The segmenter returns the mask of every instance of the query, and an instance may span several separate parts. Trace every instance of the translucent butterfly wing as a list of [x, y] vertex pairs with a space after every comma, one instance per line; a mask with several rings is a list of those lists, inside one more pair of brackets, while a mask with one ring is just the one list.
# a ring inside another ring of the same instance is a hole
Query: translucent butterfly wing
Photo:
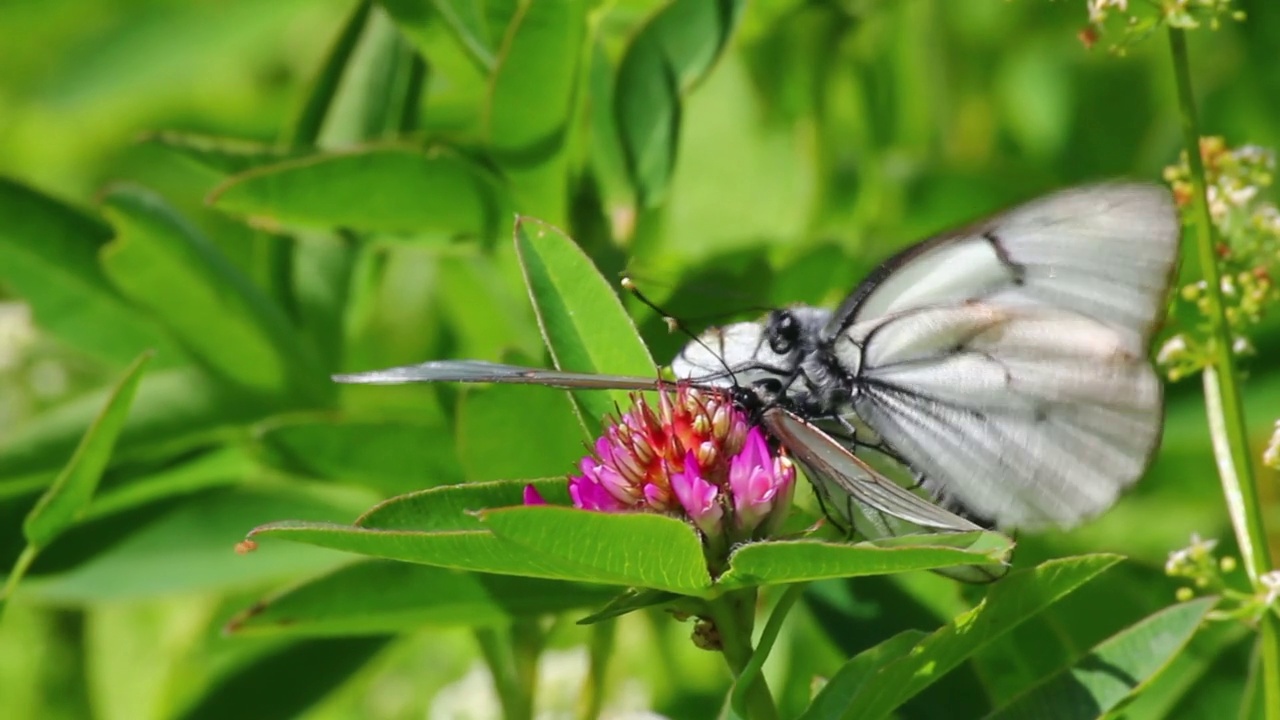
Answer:
[[[968, 532], [982, 530], [978, 525], [914, 494], [881, 474], [824, 431], [789, 411], [776, 407], [765, 411], [763, 422], [770, 433], [780, 440], [805, 471], [828, 514], [834, 513], [845, 528], [870, 539], [924, 532]], [[1000, 564], [942, 569], [943, 574], [968, 582], [985, 582], [1001, 577], [1008, 568]]]
[[1162, 422], [1161, 386], [1146, 357], [1147, 343], [1162, 313], [1177, 254], [1177, 219], [1167, 192], [1149, 186], [1107, 185], [1068, 191], [1025, 205], [963, 233], [929, 241], [886, 263], [845, 302], [827, 326], [834, 355], [846, 368], [858, 368], [858, 388], [851, 407], [942, 496], [1001, 527], [1072, 526], [1104, 510], [1142, 474], [1159, 441]]
[[398, 384], [418, 382], [445, 382], [530, 384], [569, 389], [598, 389], [653, 390], [661, 384], [656, 378], [591, 374], [519, 366], [475, 360], [445, 360], [357, 373], [335, 375], [333, 379], [337, 382], [351, 384]]
[[979, 300], [1007, 306], [1040, 305], [1079, 313], [1115, 328], [1135, 350], [1143, 350], [1164, 312], [1167, 291], [1176, 267], [1179, 221], [1168, 190], [1155, 185], [1112, 183], [1065, 190], [1028, 203], [957, 232], [946, 234], [910, 247], [882, 264], [841, 304], [824, 330], [829, 339], [859, 322], [881, 318], [914, 308]]

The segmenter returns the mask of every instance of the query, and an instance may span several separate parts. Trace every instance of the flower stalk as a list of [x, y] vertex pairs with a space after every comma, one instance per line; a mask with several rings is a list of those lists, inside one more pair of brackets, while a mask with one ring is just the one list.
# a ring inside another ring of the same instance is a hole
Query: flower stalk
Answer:
[[783, 623], [791, 609], [803, 594], [806, 584], [797, 583], [788, 586], [774, 608], [757, 644], [750, 661], [738, 674], [730, 697], [731, 707], [741, 716], [748, 716], [748, 696], [756, 680], [760, 675], [764, 664], [770, 654], [780, 632]]
[[475, 635], [481, 653], [493, 679], [495, 691], [505, 720], [533, 720], [533, 685], [521, 682], [517, 671], [510, 638], [504, 638], [495, 628], [476, 628]]
[[[1197, 252], [1204, 280], [1212, 343], [1210, 361], [1202, 372], [1212, 444], [1228, 508], [1246, 571], [1255, 589], [1261, 589], [1262, 580], [1272, 568], [1247, 435], [1243, 405], [1231, 347], [1231, 332], [1227, 322], [1215, 249], [1214, 227], [1207, 197], [1206, 176], [1200, 148], [1200, 138], [1184, 30], [1171, 25], [1168, 30], [1184, 139], [1192, 179]], [[1280, 624], [1274, 614], [1266, 612], [1260, 620], [1262, 670], [1265, 677], [1280, 677]], [[1270, 720], [1280, 720], [1280, 688], [1274, 683], [1265, 683], [1264, 716]]]
[[758, 591], [754, 588], [729, 593], [708, 602], [709, 611], [721, 642], [721, 651], [734, 677], [746, 683], [740, 691], [741, 697], [733, 699], [748, 720], [778, 720], [779, 716], [770, 690], [763, 676], [749, 670], [755, 653], [751, 640], [754, 626], [754, 609]]

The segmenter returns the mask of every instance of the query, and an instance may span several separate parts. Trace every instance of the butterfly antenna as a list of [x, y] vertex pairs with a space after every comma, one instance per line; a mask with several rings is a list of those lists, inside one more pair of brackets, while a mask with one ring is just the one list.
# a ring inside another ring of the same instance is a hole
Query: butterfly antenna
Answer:
[[714, 351], [697, 335], [684, 326], [677, 318], [666, 312], [659, 306], [644, 295], [629, 277], [624, 276], [620, 281], [621, 286], [639, 300], [644, 305], [659, 315], [667, 326], [669, 332], [679, 332], [685, 335], [704, 349], [723, 366], [727, 375], [732, 381], [735, 388], [739, 386], [735, 373], [722, 356]]

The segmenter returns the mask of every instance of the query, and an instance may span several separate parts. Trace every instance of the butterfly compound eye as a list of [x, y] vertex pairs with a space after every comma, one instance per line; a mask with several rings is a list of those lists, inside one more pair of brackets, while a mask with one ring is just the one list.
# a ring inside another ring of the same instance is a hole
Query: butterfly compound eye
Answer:
[[791, 312], [783, 310], [771, 312], [767, 328], [767, 339], [770, 349], [775, 353], [781, 355], [789, 354], [798, 342], [800, 333], [800, 324]]

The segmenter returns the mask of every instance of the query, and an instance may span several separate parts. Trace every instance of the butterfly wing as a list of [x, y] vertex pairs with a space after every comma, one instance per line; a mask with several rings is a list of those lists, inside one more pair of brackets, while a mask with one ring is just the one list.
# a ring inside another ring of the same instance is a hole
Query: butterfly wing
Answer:
[[1041, 306], [1074, 312], [1112, 327], [1127, 340], [1135, 351], [1144, 351], [1157, 324], [1163, 317], [1168, 288], [1176, 268], [1179, 228], [1177, 215], [1169, 191], [1156, 185], [1111, 183], [1065, 190], [1028, 203], [957, 232], [945, 234], [912, 246], [880, 265], [836, 310], [823, 332], [829, 340], [863, 320], [873, 321], [915, 308], [979, 300], [1003, 306]]
[[654, 390], [663, 384], [656, 378], [591, 374], [527, 367], [474, 360], [444, 360], [358, 373], [333, 375], [335, 382], [350, 384], [399, 384], [419, 382], [445, 382], [530, 384], [569, 389], [597, 389]]
[[[793, 413], [775, 406], [764, 413], [763, 423], [772, 435], [780, 440], [806, 472], [828, 515], [836, 515], [835, 521], [865, 537], [873, 539], [923, 532], [968, 532], [982, 530], [978, 525], [914, 494], [881, 474], [824, 431]], [[1000, 564], [945, 569], [941, 573], [969, 582], [986, 582], [1002, 576], [1007, 568]]]
[[1072, 526], [1108, 508], [1145, 469], [1159, 441], [1162, 424], [1161, 386], [1145, 354], [1152, 333], [1162, 315], [1177, 256], [1178, 224], [1171, 200], [1164, 189], [1140, 185], [1105, 185], [1067, 191], [1022, 206], [962, 233], [927, 241], [889, 261], [850, 296], [825, 329], [833, 357], [857, 376], [852, 409], [943, 498], [1001, 527]]

